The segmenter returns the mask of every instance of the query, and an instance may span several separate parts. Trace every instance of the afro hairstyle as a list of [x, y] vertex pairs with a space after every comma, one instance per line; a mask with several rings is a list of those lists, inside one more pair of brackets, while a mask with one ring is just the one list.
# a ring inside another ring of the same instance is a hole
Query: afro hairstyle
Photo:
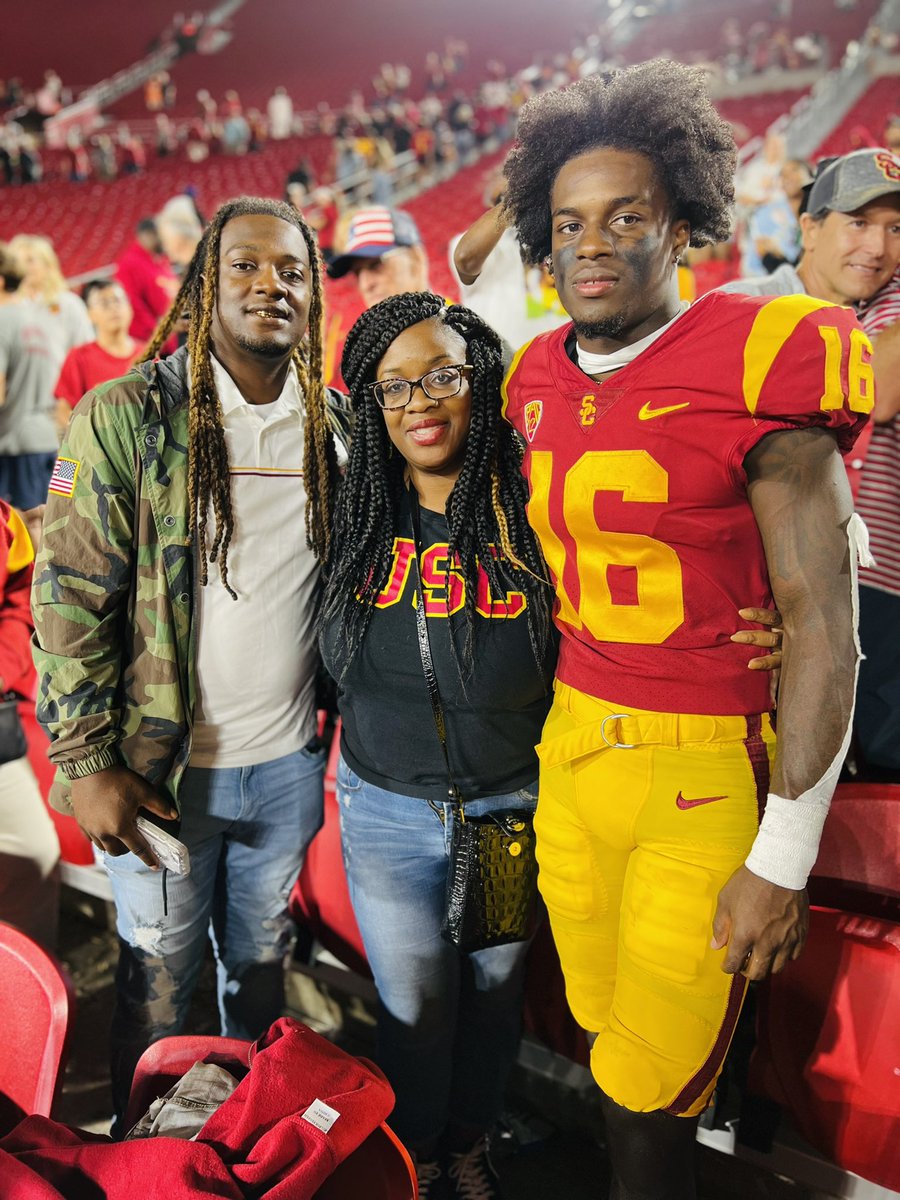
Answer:
[[515, 226], [526, 257], [532, 262], [542, 261], [551, 249], [550, 195], [559, 170], [572, 158], [601, 147], [642, 153], [650, 159], [671, 202], [673, 219], [687, 219], [691, 229], [690, 245], [696, 246], [726, 240], [731, 234], [736, 149], [731, 127], [719, 116], [711, 103], [702, 70], [659, 59], [617, 71], [585, 78], [564, 89], [546, 92], [531, 99], [521, 110], [516, 141], [503, 166], [507, 181], [504, 210]]

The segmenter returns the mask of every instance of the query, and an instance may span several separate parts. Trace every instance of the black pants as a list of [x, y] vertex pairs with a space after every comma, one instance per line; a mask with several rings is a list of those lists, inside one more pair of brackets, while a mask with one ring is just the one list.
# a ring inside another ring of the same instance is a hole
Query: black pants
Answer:
[[860, 586], [860, 643], [865, 657], [860, 666], [855, 719], [855, 733], [867, 766], [900, 773], [900, 597], [868, 586]]

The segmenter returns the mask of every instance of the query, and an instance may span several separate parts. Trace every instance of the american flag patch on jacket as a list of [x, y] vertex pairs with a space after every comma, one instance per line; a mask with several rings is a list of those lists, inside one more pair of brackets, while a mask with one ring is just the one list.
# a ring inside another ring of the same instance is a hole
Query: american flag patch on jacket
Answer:
[[48, 492], [71, 497], [74, 488], [80, 466], [80, 461], [62, 457], [58, 457], [49, 482]]

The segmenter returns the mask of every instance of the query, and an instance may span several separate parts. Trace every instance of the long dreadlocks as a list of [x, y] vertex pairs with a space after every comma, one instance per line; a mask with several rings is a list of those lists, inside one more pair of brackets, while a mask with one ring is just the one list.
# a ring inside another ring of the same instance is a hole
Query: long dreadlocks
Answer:
[[526, 594], [530, 640], [537, 662], [546, 664], [549, 644], [551, 593], [539, 547], [525, 516], [527, 489], [521, 473], [521, 450], [514, 433], [500, 417], [500, 387], [503, 372], [499, 337], [474, 313], [430, 293], [410, 293], [385, 299], [360, 317], [347, 336], [341, 367], [357, 415], [346, 473], [338, 495], [321, 617], [322, 628], [336, 621], [339, 632], [334, 639], [344, 672], [363, 641], [376, 599], [389, 575], [405, 483], [405, 460], [393, 451], [382, 414], [366, 385], [375, 379], [377, 367], [395, 338], [409, 327], [435, 317], [464, 337], [471, 366], [471, 417], [461, 472], [446, 503], [450, 562], [456, 554], [465, 584], [465, 638], [461, 667], [470, 674], [474, 659], [478, 566], [484, 567], [494, 596], [513, 589]]
[[[208, 582], [208, 564], [218, 560], [222, 584], [236, 597], [228, 582], [228, 551], [234, 527], [228, 459], [220, 406], [210, 359], [210, 330], [217, 301], [221, 233], [232, 218], [249, 215], [273, 216], [295, 226], [301, 233], [309, 251], [311, 302], [308, 323], [308, 346], [299, 345], [292, 356], [305, 400], [304, 476], [307, 491], [306, 526], [308, 543], [320, 560], [325, 560], [329, 549], [333, 495], [337, 476], [337, 465], [327, 413], [323, 364], [321, 263], [315, 238], [298, 212], [287, 204], [269, 199], [242, 197], [220, 206], [199, 243], [174, 302], [161, 321], [145, 352], [143, 362], [156, 358], [184, 313], [189, 313], [188, 349], [190, 358], [189, 405], [188, 504], [197, 538], [201, 585]], [[210, 503], [216, 520], [212, 545], [208, 545], [207, 526]]]

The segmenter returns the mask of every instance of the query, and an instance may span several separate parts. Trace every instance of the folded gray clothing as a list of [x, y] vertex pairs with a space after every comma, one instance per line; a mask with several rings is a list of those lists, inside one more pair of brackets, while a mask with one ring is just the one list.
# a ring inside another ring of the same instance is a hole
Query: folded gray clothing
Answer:
[[220, 1066], [198, 1061], [165, 1095], [155, 1100], [141, 1118], [128, 1133], [125, 1140], [156, 1137], [171, 1137], [192, 1141], [198, 1136], [207, 1120], [231, 1095], [238, 1085], [238, 1080]]

